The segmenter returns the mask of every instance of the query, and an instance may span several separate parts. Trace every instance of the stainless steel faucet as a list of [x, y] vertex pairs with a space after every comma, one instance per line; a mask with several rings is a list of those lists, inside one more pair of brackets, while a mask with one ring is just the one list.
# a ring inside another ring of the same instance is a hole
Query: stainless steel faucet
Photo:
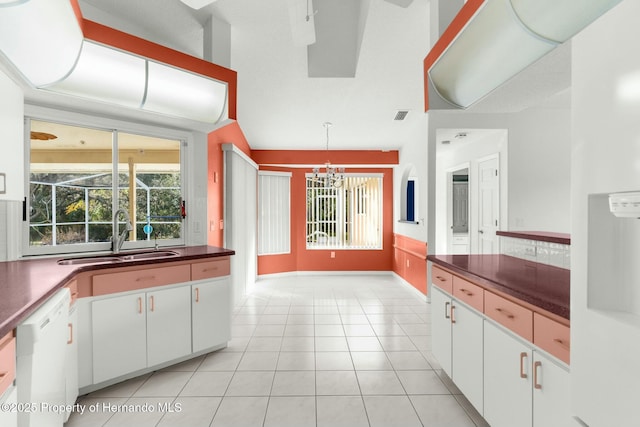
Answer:
[[114, 234], [112, 237], [112, 249], [113, 253], [119, 253], [122, 246], [127, 237], [129, 232], [133, 230], [133, 229], [128, 211], [126, 209], [120, 208], [115, 212], [113, 220], [113, 229], [119, 232], [119, 228], [118, 217], [120, 213], [124, 214], [125, 219], [126, 221], [125, 225], [125, 229], [118, 235]]

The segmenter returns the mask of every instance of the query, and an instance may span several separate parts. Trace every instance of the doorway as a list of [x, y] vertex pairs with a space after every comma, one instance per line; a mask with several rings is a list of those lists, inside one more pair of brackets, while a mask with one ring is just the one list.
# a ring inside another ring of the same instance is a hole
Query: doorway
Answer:
[[453, 254], [470, 254], [469, 224], [470, 218], [469, 170], [469, 163], [456, 167], [448, 171], [448, 206], [449, 204], [448, 213], [448, 228], [449, 232], [448, 241], [448, 253]]

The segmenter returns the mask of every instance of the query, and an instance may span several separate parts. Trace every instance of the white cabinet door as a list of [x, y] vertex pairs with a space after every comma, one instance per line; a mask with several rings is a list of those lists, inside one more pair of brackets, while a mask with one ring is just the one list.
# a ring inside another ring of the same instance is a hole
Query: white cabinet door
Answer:
[[[493, 427], [530, 427], [532, 423], [532, 380], [531, 376], [532, 356], [532, 350], [521, 342], [508, 334], [489, 321], [484, 321], [484, 418]], [[546, 426], [555, 426], [553, 423]]]
[[550, 426], [559, 427], [575, 427], [579, 425], [570, 414], [570, 383], [569, 372], [555, 363], [549, 358], [539, 352], [534, 352], [534, 378], [539, 387], [534, 387], [533, 394], [533, 427], [546, 427]]
[[452, 349], [451, 344], [451, 325], [450, 316], [451, 298], [444, 292], [435, 286], [432, 286], [431, 300], [432, 322], [432, 352], [435, 357], [442, 368], [450, 377], [452, 376], [451, 353]]
[[92, 302], [93, 378], [93, 382], [97, 383], [145, 368], [147, 364], [146, 322], [145, 305], [145, 293], [137, 293], [121, 296], [97, 300]]
[[24, 144], [24, 98], [22, 89], [5, 74], [0, 69], [0, 149], [2, 153], [0, 157], [0, 200], [22, 201], [25, 195], [24, 186], [24, 152], [22, 148]]
[[473, 405], [479, 413], [483, 414], [483, 318], [471, 309], [465, 306], [454, 299], [450, 315], [452, 324], [452, 348], [451, 352], [452, 358], [452, 379], [456, 385]]
[[147, 293], [147, 362], [149, 367], [191, 354], [191, 317], [190, 286], [183, 286], [174, 288]]
[[[66, 405], [73, 405], [76, 401], [79, 389], [78, 386], [79, 371], [78, 362], [78, 306], [76, 305], [70, 310], [69, 315], [68, 328], [69, 338], [67, 342], [66, 365]], [[71, 414], [69, 411], [65, 411], [64, 417], [65, 423]]]
[[[18, 427], [18, 411], [4, 410], [0, 410], [0, 426], [5, 427]], [[0, 395], [0, 405], [8, 405], [9, 408], [14, 408], [17, 403], [17, 390], [15, 386], [11, 386], [5, 393], [4, 395]]]
[[225, 343], [230, 340], [231, 306], [231, 285], [229, 277], [219, 278], [191, 286], [192, 294], [192, 349], [194, 353]]

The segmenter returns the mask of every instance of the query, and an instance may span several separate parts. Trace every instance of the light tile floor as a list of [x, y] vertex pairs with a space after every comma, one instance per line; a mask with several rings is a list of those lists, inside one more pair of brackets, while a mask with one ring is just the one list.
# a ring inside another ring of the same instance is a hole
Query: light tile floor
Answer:
[[[74, 413], [66, 426], [117, 426], [243, 427], [247, 426], [272, 427], [356, 427], [360, 426], [383, 427], [487, 427], [486, 423], [438, 366], [430, 352], [430, 305], [390, 275], [300, 276], [261, 280], [233, 313], [232, 340], [227, 348], [81, 397], [80, 402], [99, 409], [82, 415]], [[136, 412], [123, 412], [118, 405], [139, 405]]]

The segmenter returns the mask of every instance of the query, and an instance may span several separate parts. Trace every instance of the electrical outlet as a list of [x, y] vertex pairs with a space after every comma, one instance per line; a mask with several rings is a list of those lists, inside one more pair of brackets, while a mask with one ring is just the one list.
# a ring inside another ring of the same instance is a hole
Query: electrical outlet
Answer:
[[335, 258], [335, 251], [331, 251], [330, 256], [332, 259]]
[[223, 230], [224, 228], [224, 220], [220, 219], [222, 220], [219, 220], [219, 226], [220, 230]]
[[209, 227], [210, 231], [215, 231], [215, 221], [213, 220], [211, 220], [209, 224]]

